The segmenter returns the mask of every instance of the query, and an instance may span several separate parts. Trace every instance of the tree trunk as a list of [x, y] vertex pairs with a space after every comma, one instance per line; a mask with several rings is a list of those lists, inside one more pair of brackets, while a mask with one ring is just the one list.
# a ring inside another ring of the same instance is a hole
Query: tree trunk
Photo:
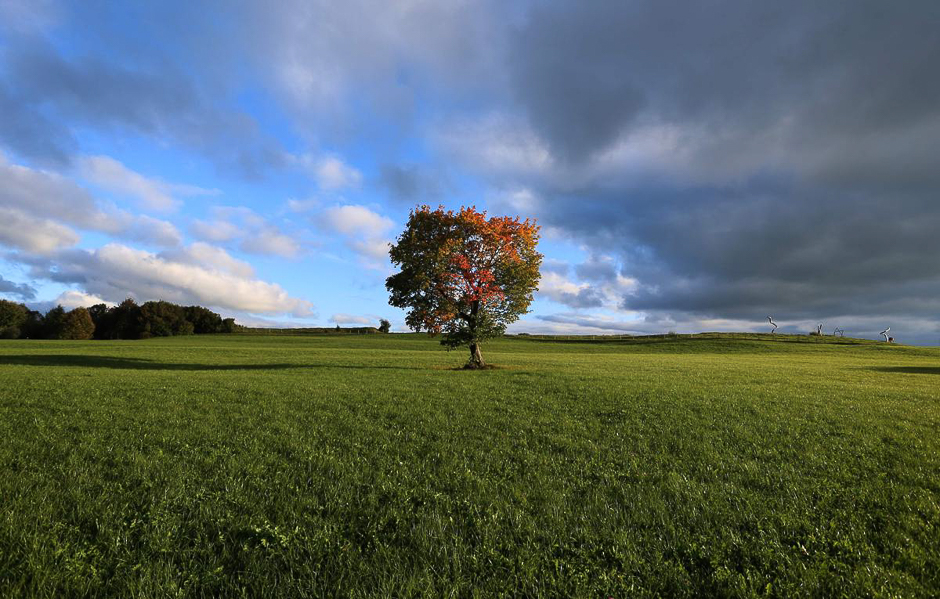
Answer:
[[471, 343], [469, 347], [471, 356], [467, 366], [472, 369], [482, 369], [486, 366], [481, 354], [480, 347], [477, 343]]
[[[483, 360], [479, 345], [474, 341], [469, 344], [471, 356], [466, 368], [475, 369], [480, 369], [485, 368], [485, 363]], [[472, 302], [471, 307], [471, 317], [468, 325], [473, 336], [475, 337], [475, 332], [479, 311], [479, 301], [477, 300]]]

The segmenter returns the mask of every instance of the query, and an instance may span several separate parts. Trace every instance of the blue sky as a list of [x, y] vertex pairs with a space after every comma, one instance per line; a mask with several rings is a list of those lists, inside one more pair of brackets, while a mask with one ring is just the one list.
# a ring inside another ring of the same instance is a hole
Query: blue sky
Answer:
[[940, 344], [940, 243], [936, 239], [940, 133], [937, 9], [925, 1], [884, 9], [868, 2], [794, 3], [785, 9], [746, 2], [720, 2], [711, 8], [667, 3], [439, 2], [279, 2], [129, 3], [4, 0], [0, 13], [0, 295], [38, 307], [156, 299], [207, 305], [246, 324], [288, 326], [373, 324], [386, 317], [401, 331], [405, 314], [388, 306], [384, 280], [392, 271], [385, 252], [416, 204], [468, 205], [536, 219], [542, 224], [543, 279], [531, 312], [510, 330], [558, 333], [649, 333], [764, 329], [771, 313], [784, 331], [807, 332], [819, 323], [867, 338], [889, 325], [906, 342]]

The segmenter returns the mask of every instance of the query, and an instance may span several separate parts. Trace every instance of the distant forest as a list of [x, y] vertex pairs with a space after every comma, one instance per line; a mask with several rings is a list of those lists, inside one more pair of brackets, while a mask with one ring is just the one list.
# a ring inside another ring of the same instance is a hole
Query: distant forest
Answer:
[[232, 333], [237, 329], [233, 318], [222, 319], [220, 315], [200, 306], [180, 306], [166, 301], [149, 301], [141, 305], [130, 299], [125, 299], [121, 304], [111, 307], [102, 304], [67, 311], [61, 306], [55, 307], [44, 315], [22, 304], [0, 299], [0, 338], [59, 339], [83, 340], [88, 339], [142, 339], [165, 336], [219, 333]]

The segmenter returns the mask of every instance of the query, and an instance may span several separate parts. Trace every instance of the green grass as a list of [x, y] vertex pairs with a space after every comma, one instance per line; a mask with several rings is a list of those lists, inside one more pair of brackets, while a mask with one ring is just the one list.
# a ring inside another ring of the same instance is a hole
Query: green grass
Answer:
[[709, 336], [626, 340], [505, 339], [485, 345], [484, 356], [503, 368], [484, 372], [452, 371], [467, 359], [420, 336], [211, 336], [116, 342], [0, 341], [0, 596], [490, 597], [793, 596], [938, 596], [940, 590], [940, 350], [826, 339]]

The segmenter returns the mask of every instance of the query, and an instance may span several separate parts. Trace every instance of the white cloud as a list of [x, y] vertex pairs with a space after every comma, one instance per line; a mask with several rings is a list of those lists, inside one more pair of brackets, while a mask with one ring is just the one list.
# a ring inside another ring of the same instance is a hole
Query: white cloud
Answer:
[[327, 190], [336, 190], [348, 188], [355, 188], [360, 185], [362, 177], [359, 171], [335, 157], [326, 157], [316, 162], [313, 168], [317, 181], [320, 187]]
[[8, 163], [0, 153], [0, 205], [9, 208], [17, 208], [36, 217], [53, 219], [83, 228], [115, 233], [120, 230], [120, 225], [112, 217], [101, 212], [92, 196], [86, 191], [70, 180], [51, 172]]
[[316, 199], [299, 200], [295, 199], [289, 199], [287, 203], [287, 207], [289, 211], [298, 213], [310, 211], [320, 206], [320, 201]]
[[620, 305], [625, 295], [632, 293], [637, 289], [637, 280], [619, 274], [617, 262], [611, 256], [591, 256], [588, 260], [575, 266], [574, 270], [579, 280], [572, 280], [566, 274], [573, 269], [566, 263], [555, 261], [543, 268], [538, 291], [539, 296], [575, 309], [603, 307], [620, 311]]
[[244, 251], [254, 253], [279, 256], [289, 258], [296, 257], [300, 250], [300, 244], [291, 237], [280, 232], [275, 228], [269, 226], [250, 233], [240, 244], [240, 248]]
[[363, 325], [378, 324], [378, 318], [340, 313], [339, 314], [335, 314], [330, 318], [330, 322], [337, 324], [356, 324]]
[[345, 245], [358, 255], [363, 265], [368, 268], [381, 270], [387, 266], [389, 246], [388, 232], [395, 225], [392, 220], [360, 205], [343, 205], [325, 209], [319, 216], [319, 225], [329, 231], [346, 237]]
[[641, 328], [643, 324], [643, 320], [625, 320], [607, 315], [574, 313], [563, 313], [538, 316], [533, 320], [520, 320], [506, 328], [508, 332], [515, 334], [526, 332], [536, 334], [563, 335], [635, 334], [643, 334]]
[[[0, 206], [17, 214], [7, 213], [4, 229], [8, 230], [5, 243], [30, 251], [44, 252], [76, 244], [79, 236], [65, 225], [96, 231], [132, 240], [166, 246], [179, 245], [182, 236], [171, 223], [143, 215], [134, 215], [125, 211], [116, 210], [104, 211], [90, 194], [72, 181], [55, 173], [11, 164], [0, 153]], [[28, 237], [36, 237], [31, 242]]]
[[293, 237], [285, 233], [281, 229], [247, 207], [236, 207], [218, 206], [213, 209], [214, 219], [210, 221], [196, 220], [190, 225], [190, 232], [201, 240], [219, 243], [240, 240], [239, 247], [244, 252], [290, 258], [296, 257], [301, 251], [301, 244]]
[[[432, 125], [431, 142], [439, 149], [456, 161], [504, 185], [517, 185], [521, 182], [534, 187], [546, 186], [558, 189], [573, 189], [601, 181], [608, 185], [632, 181], [639, 177], [661, 176], [690, 183], [711, 183], [726, 177], [737, 177], [766, 158], [765, 153], [754, 152], [753, 147], [723, 148], [721, 173], [706, 157], [716, 151], [708, 144], [709, 132], [681, 129], [673, 125], [655, 124], [635, 127], [619, 136], [604, 150], [575, 163], [562, 159], [553, 153], [549, 144], [524, 120], [501, 114], [489, 114], [475, 119], [443, 120]], [[511, 192], [495, 199], [508, 206], [519, 205], [518, 210], [530, 210], [539, 206], [538, 198], [526, 187], [520, 192]], [[776, 147], [772, 140], [762, 139], [752, 145], [762, 147]]]
[[529, 189], [525, 188], [520, 188], [505, 193], [493, 195], [487, 202], [498, 211], [505, 211], [523, 215], [523, 217], [537, 213], [541, 205], [539, 197]]
[[331, 155], [315, 156], [309, 153], [290, 156], [291, 163], [309, 173], [316, 181], [320, 189], [333, 192], [345, 189], [357, 189], [362, 183], [362, 174], [358, 170], [345, 162], [337, 156]]
[[72, 246], [79, 242], [79, 235], [71, 229], [48, 219], [35, 218], [18, 210], [0, 207], [0, 244], [40, 254], [48, 254], [58, 249]]
[[390, 245], [388, 241], [377, 239], [369, 239], [365, 240], [355, 240], [350, 242], [350, 247], [362, 256], [377, 262], [385, 262], [389, 257], [389, 253]]
[[190, 232], [198, 238], [206, 241], [219, 242], [231, 241], [239, 236], [242, 232], [241, 228], [230, 222], [223, 220], [214, 220], [210, 221], [196, 220], [190, 226]]
[[549, 271], [542, 274], [538, 289], [538, 295], [568, 306], [577, 308], [596, 307], [603, 305], [603, 300], [597, 291], [593, 289], [588, 283], [574, 283], [558, 273]]
[[543, 175], [552, 171], [556, 165], [548, 146], [525, 122], [502, 115], [492, 114], [478, 119], [441, 122], [434, 125], [431, 135], [432, 143], [458, 161], [485, 173], [498, 176], [503, 175], [514, 178], [536, 175]]
[[182, 236], [178, 230], [172, 223], [145, 215], [141, 215], [134, 217], [128, 215], [126, 219], [125, 232], [124, 236], [145, 243], [152, 243], [159, 246], [170, 247], [177, 246], [182, 243]]
[[147, 178], [127, 168], [121, 163], [109, 157], [103, 156], [84, 157], [80, 162], [81, 173], [85, 178], [107, 190], [117, 193], [135, 197], [147, 208], [163, 211], [169, 211], [178, 207], [179, 201], [171, 197], [167, 192], [165, 185], [156, 180]]
[[169, 183], [157, 178], [148, 178], [128, 168], [120, 162], [107, 156], [88, 156], [81, 159], [79, 163], [82, 176], [103, 188], [115, 193], [137, 198], [145, 208], [161, 211], [170, 211], [178, 208], [180, 201], [174, 195], [188, 196], [207, 195], [217, 195], [220, 191], [206, 189], [190, 185]]
[[292, 328], [313, 326], [308, 323], [289, 320], [285, 320], [266, 318], [256, 316], [242, 312], [222, 311], [221, 313], [223, 317], [230, 317], [235, 318], [237, 324], [248, 327], [259, 328]]
[[390, 219], [375, 212], [364, 206], [358, 205], [345, 205], [330, 208], [323, 211], [322, 216], [322, 221], [324, 225], [333, 230], [346, 235], [359, 234], [370, 236], [378, 236], [383, 234], [395, 224]]
[[67, 310], [70, 310], [79, 307], [88, 307], [99, 304], [115, 305], [113, 302], [107, 302], [103, 299], [97, 296], [85, 293], [75, 290], [67, 290], [61, 294], [52, 302], [52, 306], [60, 305]]
[[196, 242], [184, 248], [161, 253], [160, 256], [170, 261], [179, 262], [207, 268], [213, 268], [244, 278], [250, 278], [255, 276], [254, 268], [248, 263], [233, 257], [222, 248], [201, 242]]
[[245, 269], [229, 261], [224, 267], [220, 266], [220, 254], [215, 253], [214, 264], [194, 264], [192, 259], [198, 255], [209, 256], [211, 250], [198, 246], [188, 257], [169, 254], [159, 255], [117, 244], [109, 244], [96, 250], [73, 250], [60, 253], [55, 260], [55, 268], [48, 276], [60, 282], [80, 284], [86, 292], [111, 301], [120, 301], [129, 294], [142, 300], [161, 299], [182, 304], [194, 304], [253, 313], [270, 314], [289, 313], [299, 317], [310, 317], [313, 313], [310, 301], [292, 297], [281, 286], [245, 276]]
[[167, 183], [168, 189], [175, 194], [186, 197], [209, 196], [218, 196], [222, 195], [222, 191], [215, 188], [206, 188], [194, 185], [181, 183]]

